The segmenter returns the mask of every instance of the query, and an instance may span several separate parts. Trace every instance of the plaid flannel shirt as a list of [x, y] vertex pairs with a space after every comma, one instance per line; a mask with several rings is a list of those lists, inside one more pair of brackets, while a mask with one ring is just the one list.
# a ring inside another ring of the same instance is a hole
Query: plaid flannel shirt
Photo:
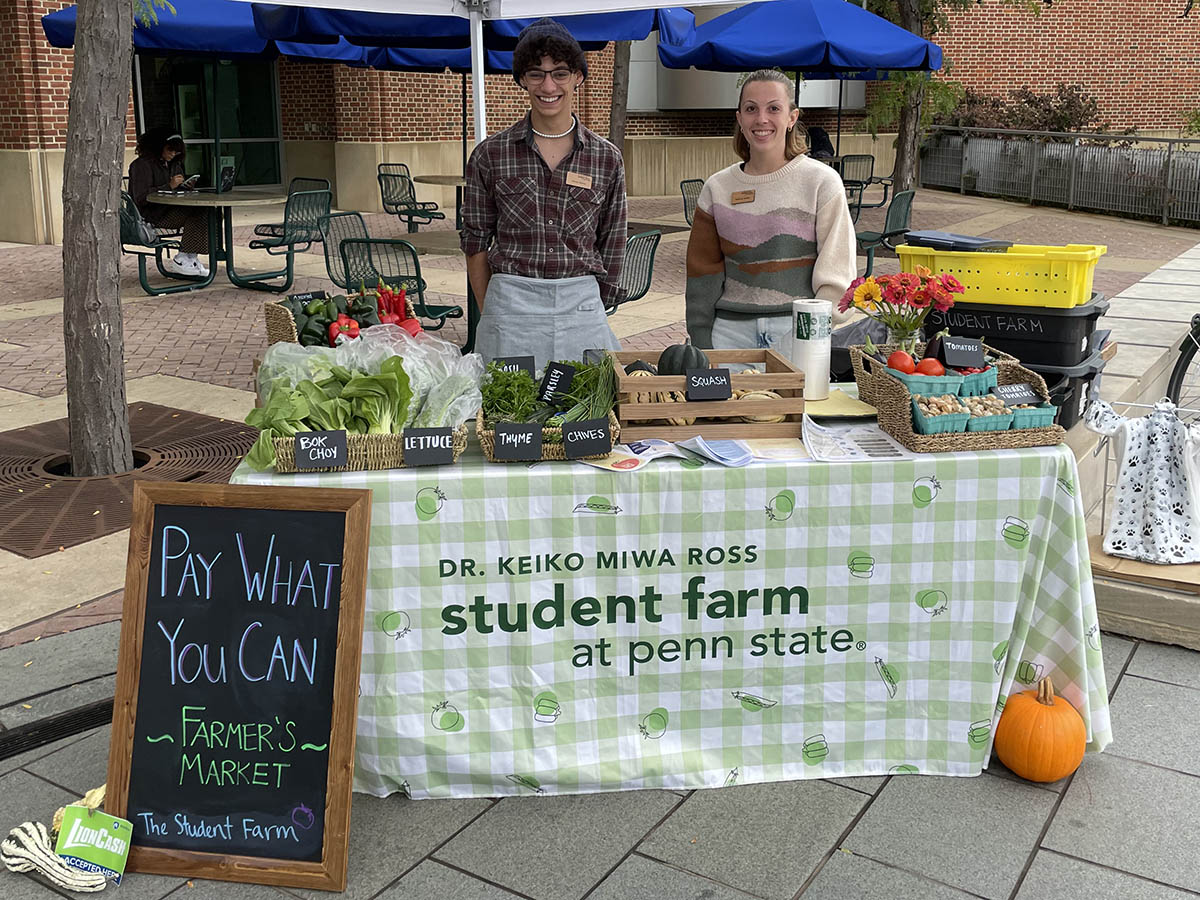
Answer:
[[[573, 149], [552, 173], [536, 149], [528, 113], [521, 121], [483, 141], [471, 155], [466, 172], [461, 247], [468, 256], [486, 251], [492, 272], [547, 279], [557, 279], [595, 274], [604, 304], [609, 307], [621, 301], [623, 292], [618, 285], [626, 245], [627, 209], [623, 163], [618, 149], [579, 123]], [[590, 180], [590, 187], [577, 183]]]

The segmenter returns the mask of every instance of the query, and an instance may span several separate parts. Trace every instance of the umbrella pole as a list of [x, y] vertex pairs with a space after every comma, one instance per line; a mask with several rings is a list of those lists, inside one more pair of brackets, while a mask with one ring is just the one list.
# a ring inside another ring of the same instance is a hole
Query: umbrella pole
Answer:
[[798, 70], [794, 72], [795, 77], [794, 84], [794, 102], [798, 108], [800, 99], [800, 86], [801, 76]]
[[468, 156], [467, 141], [468, 137], [467, 126], [467, 78], [465, 72], [461, 75], [461, 103], [462, 119], [461, 123], [462, 145], [462, 173], [465, 177], [466, 168]]
[[837, 142], [836, 146], [835, 155], [840, 156], [840, 137], [842, 117], [843, 93], [844, 80], [839, 78], [839, 93], [837, 119], [836, 138]]
[[473, 103], [476, 144], [480, 143], [486, 138], [487, 132], [485, 119], [483, 23], [482, 13], [478, 7], [472, 7], [469, 12]]

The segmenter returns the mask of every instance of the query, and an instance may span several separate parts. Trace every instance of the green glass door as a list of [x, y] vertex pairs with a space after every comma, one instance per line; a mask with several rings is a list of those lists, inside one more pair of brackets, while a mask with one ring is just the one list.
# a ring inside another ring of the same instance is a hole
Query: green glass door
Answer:
[[261, 60], [211, 60], [183, 57], [155, 57], [138, 55], [135, 60], [135, 96], [139, 132], [151, 127], [171, 126], [178, 130], [188, 147], [184, 165], [189, 174], [200, 173], [202, 185], [213, 186], [219, 148], [222, 165], [231, 162], [237, 167], [236, 185], [276, 186], [282, 184], [280, 123], [274, 62]]

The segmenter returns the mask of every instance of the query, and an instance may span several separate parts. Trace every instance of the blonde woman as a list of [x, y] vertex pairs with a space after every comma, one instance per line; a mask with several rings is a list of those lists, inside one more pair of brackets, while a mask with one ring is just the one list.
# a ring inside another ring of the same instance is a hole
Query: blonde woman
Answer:
[[833, 302], [835, 325], [850, 318], [836, 311], [836, 305], [856, 274], [856, 246], [854, 230], [842, 181], [833, 169], [806, 156], [790, 79], [777, 70], [758, 70], [743, 84], [736, 115], [735, 148], [742, 161], [709, 177], [700, 193], [687, 252], [686, 316], [691, 341], [701, 348], [734, 349], [775, 347], [786, 355], [790, 352], [791, 303], [798, 298], [821, 298]]

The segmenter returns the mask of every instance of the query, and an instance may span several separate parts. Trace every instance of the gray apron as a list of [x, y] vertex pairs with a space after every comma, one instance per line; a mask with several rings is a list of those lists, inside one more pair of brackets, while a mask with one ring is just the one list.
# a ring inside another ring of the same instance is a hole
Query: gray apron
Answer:
[[582, 360], [584, 350], [596, 349], [620, 350], [620, 345], [609, 326], [595, 276], [589, 275], [560, 279], [543, 279], [504, 274], [493, 274], [489, 281], [483, 310], [477, 326], [475, 350], [488, 362], [497, 357], [534, 356], [536, 369], [541, 370], [551, 360]]

